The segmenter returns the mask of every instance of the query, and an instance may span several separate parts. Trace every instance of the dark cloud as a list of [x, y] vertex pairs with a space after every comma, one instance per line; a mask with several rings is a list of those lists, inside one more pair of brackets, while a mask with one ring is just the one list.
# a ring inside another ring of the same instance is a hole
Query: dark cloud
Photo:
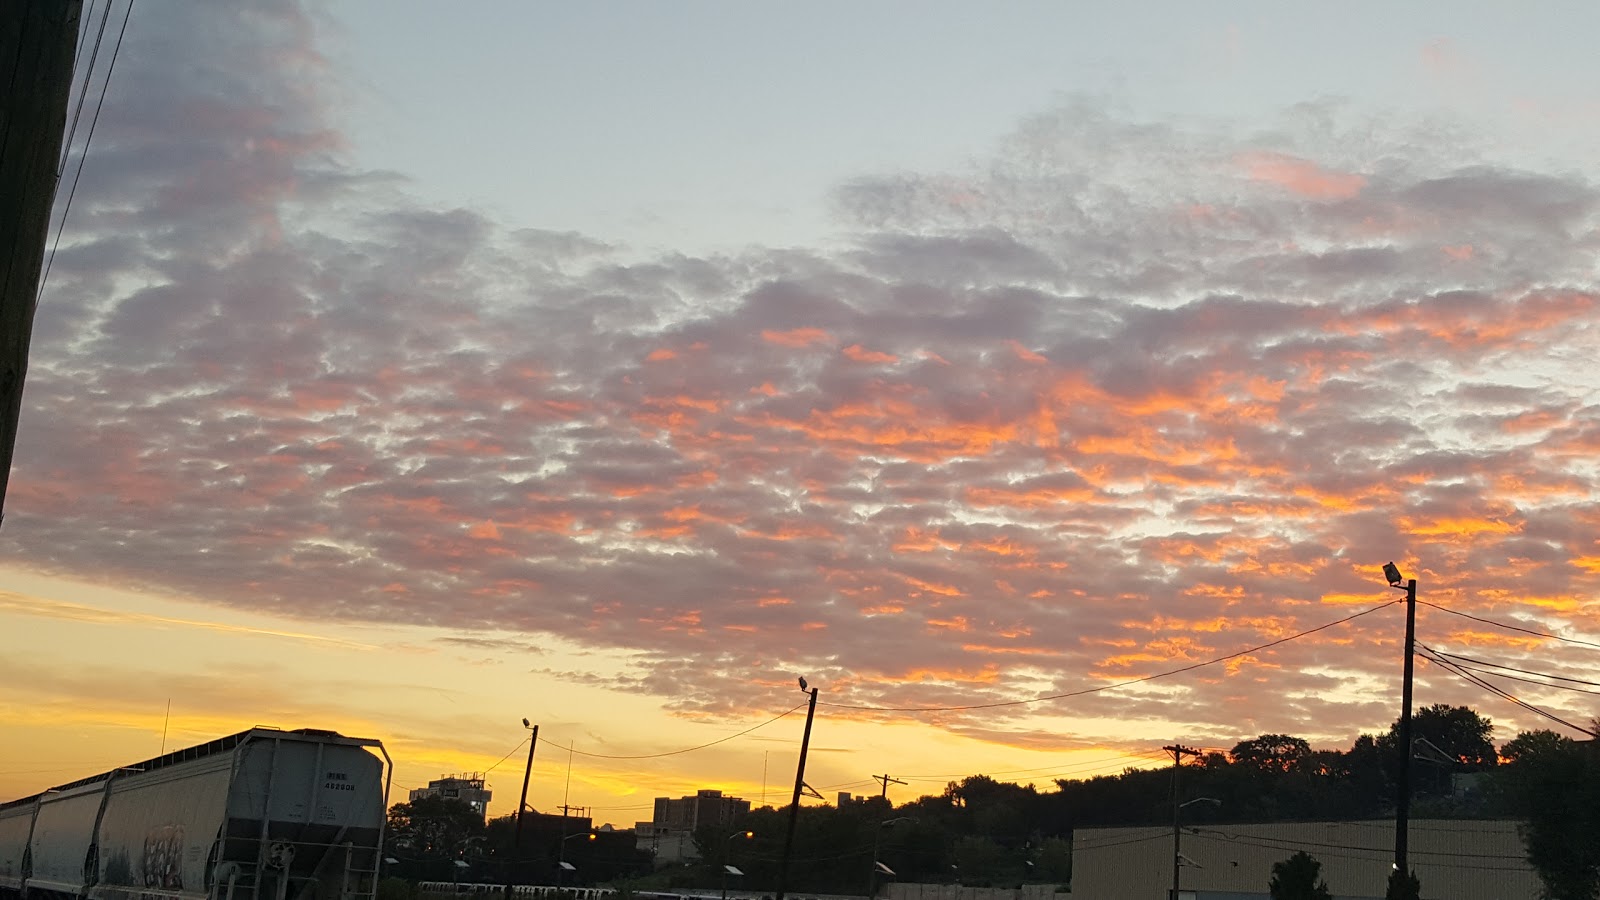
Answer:
[[[464, 652], [535, 654], [544, 636], [631, 656], [629, 674], [546, 673], [660, 696], [687, 714], [726, 715], [786, 702], [793, 673], [807, 673], [837, 703], [960, 707], [1088, 689], [1261, 645], [1387, 599], [1376, 567], [1394, 557], [1441, 603], [1554, 629], [1590, 629], [1600, 564], [1593, 459], [1600, 445], [1590, 361], [1596, 348], [1592, 234], [1599, 194], [1587, 180], [1448, 158], [1403, 130], [1361, 125], [1367, 144], [1340, 137], [1340, 110], [1299, 111], [1270, 135], [1135, 124], [1078, 103], [1028, 122], [973, 172], [859, 179], [838, 192], [856, 240], [839, 253], [752, 249], [736, 257], [623, 261], [607, 243], [576, 233], [511, 229], [473, 210], [427, 209], [406, 199], [392, 176], [347, 167], [312, 23], [295, 5], [160, 7], [138, 17], [85, 190], [41, 311], [7, 527], [12, 561], [294, 616], [439, 624], [488, 634], [446, 639]], [[976, 737], [1037, 744], [1034, 714], [1145, 721], [1222, 736], [1286, 730], [1340, 739], [1388, 720], [1398, 615], [1391, 609], [1302, 641], [1142, 688], [938, 718]], [[1427, 614], [1427, 640], [1520, 657], [1532, 647]], [[1429, 670], [1420, 698], [1484, 704], [1486, 699]], [[1546, 666], [1573, 664], [1547, 647]]]

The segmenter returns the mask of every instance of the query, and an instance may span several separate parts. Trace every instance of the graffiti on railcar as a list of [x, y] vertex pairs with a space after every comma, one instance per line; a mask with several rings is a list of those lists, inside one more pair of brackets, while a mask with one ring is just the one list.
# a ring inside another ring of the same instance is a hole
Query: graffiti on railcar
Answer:
[[143, 846], [142, 869], [143, 887], [169, 890], [181, 890], [183, 886], [184, 831], [182, 825], [166, 825], [153, 828], [146, 835]]

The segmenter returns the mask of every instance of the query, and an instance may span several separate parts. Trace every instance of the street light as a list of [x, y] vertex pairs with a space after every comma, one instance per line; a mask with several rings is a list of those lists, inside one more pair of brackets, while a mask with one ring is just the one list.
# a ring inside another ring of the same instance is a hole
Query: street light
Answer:
[[893, 871], [881, 863], [879, 856], [880, 851], [881, 837], [884, 830], [902, 822], [912, 822], [916, 821], [914, 817], [903, 816], [881, 821], [874, 830], [874, 841], [872, 857], [872, 865], [869, 871], [867, 899], [872, 900], [876, 896], [877, 878], [880, 871], [891, 876], [896, 875]]
[[811, 733], [819, 689], [810, 685], [802, 675], [798, 680], [799, 689], [809, 695], [808, 710], [800, 748], [795, 782], [787, 826], [786, 836], [780, 861], [774, 900], [784, 900], [790, 863], [802, 792], [805, 787], [804, 776]]
[[538, 726], [531, 724], [529, 719], [524, 717], [521, 721], [524, 728], [531, 729], [529, 748], [520, 798], [515, 822], [513, 848], [515, 852], [520, 850], [520, 838], [526, 806], [526, 799], [531, 773], [531, 768], [538, 739]]
[[1196, 803], [1207, 802], [1218, 806], [1222, 806], [1222, 801], [1215, 798], [1201, 797], [1176, 805], [1174, 809], [1173, 836], [1173, 867], [1171, 900], [1178, 900], [1180, 888], [1180, 875], [1182, 863], [1186, 860], [1192, 864], [1197, 865], [1192, 860], [1188, 860], [1181, 853], [1181, 839], [1180, 814], [1182, 809]]
[[1397, 782], [1394, 872], [1403, 878], [1408, 874], [1408, 829], [1410, 794], [1410, 777], [1412, 746], [1412, 710], [1417, 580], [1404, 578], [1392, 560], [1383, 566], [1383, 572], [1390, 587], [1406, 592], [1406, 618], [1402, 694], [1402, 705], [1397, 746], [1401, 759]]
[[721, 894], [721, 900], [727, 900], [727, 881], [730, 874], [743, 876], [743, 872], [734, 867], [729, 863], [732, 841], [736, 838], [753, 839], [755, 832], [748, 830], [741, 830], [728, 835], [725, 839], [723, 848]]
[[556, 876], [556, 888], [560, 888], [564, 872], [568, 870], [576, 871], [576, 867], [565, 861], [564, 854], [566, 841], [582, 837], [592, 842], [598, 836], [592, 831], [586, 831], [564, 836], [559, 843], [558, 854], [558, 864]]

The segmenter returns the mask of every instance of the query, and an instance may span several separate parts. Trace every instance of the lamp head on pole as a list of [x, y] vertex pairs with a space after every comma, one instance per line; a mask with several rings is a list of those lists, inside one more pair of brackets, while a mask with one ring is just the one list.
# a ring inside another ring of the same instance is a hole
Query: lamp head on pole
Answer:
[[525, 717], [521, 720], [524, 727], [531, 727], [530, 721]]
[[1395, 587], [1399, 587], [1404, 579], [1396, 565], [1392, 561], [1387, 563], [1383, 567], [1383, 572], [1390, 586]]

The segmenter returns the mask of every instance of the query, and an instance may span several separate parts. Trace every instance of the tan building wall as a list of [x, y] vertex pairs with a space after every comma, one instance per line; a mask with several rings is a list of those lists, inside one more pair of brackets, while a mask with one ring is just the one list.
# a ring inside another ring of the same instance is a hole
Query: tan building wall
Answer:
[[[1383, 898], [1393, 860], [1394, 826], [1392, 820], [1258, 825], [1219, 825], [1185, 826], [1181, 839], [1181, 854], [1193, 863], [1182, 868], [1182, 891], [1195, 893], [1196, 900], [1233, 895], [1266, 897], [1272, 866], [1302, 849], [1322, 863], [1321, 874], [1335, 898]], [[1409, 863], [1419, 878], [1423, 900], [1538, 900], [1542, 884], [1528, 862], [1516, 821], [1412, 820], [1409, 830]], [[1172, 830], [1168, 827], [1080, 829], [1073, 834], [1073, 900], [1166, 900], [1171, 889], [1173, 849]]]

